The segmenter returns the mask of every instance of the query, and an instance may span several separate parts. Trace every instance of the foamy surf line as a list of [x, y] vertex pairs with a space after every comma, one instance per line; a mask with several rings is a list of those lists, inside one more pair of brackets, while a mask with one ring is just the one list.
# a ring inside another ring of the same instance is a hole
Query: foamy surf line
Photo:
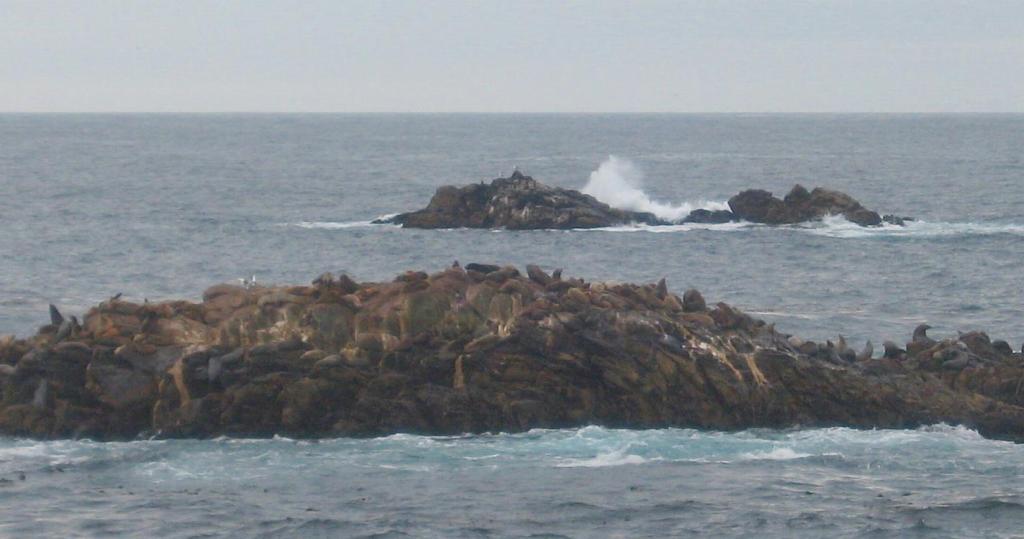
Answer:
[[360, 228], [378, 227], [383, 226], [398, 227], [398, 225], [392, 225], [388, 223], [381, 223], [377, 221], [386, 221], [398, 214], [386, 214], [371, 220], [365, 221], [352, 221], [342, 222], [320, 221], [303, 221], [292, 223], [281, 223], [280, 226], [292, 226], [307, 229], [316, 229], [331, 230]]
[[792, 225], [769, 225], [742, 221], [718, 224], [691, 223], [672, 225], [655, 225], [637, 224], [587, 229], [572, 229], [573, 231], [590, 232], [622, 232], [683, 233], [701, 230], [727, 232], [758, 230], [776, 230], [802, 232], [818, 236], [840, 239], [903, 238], [932, 238], [1005, 235], [1024, 236], [1024, 225], [988, 223], [960, 223], [912, 221], [903, 226], [887, 224], [876, 227], [864, 227], [848, 221], [840, 216], [832, 216], [821, 221]]
[[696, 223], [692, 223], [669, 225], [657, 225], [635, 224], [625, 225], [610, 227], [570, 229], [571, 231], [588, 232], [627, 232], [678, 233], [702, 230], [730, 232], [728, 231], [737, 231], [762, 226], [753, 223], [740, 221], [720, 224]]
[[877, 227], [862, 227], [839, 216], [830, 216], [819, 222], [788, 227], [797, 230], [804, 230], [816, 235], [843, 239], [907, 237], [947, 237], [970, 236], [1011, 235], [1024, 236], [1024, 226], [1019, 224], [954, 222], [932, 222], [920, 220], [910, 221], [903, 226], [887, 224]]

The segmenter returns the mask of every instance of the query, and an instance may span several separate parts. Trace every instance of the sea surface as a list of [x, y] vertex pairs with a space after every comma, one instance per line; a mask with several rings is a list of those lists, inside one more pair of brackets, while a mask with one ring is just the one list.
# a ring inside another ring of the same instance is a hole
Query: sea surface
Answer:
[[[591, 280], [654, 282], [665, 276], [673, 292], [698, 287], [710, 302], [726, 301], [803, 338], [905, 342], [918, 323], [928, 322], [938, 338], [978, 328], [1019, 348], [1024, 336], [1020, 316], [1024, 285], [1024, 115], [4, 115], [0, 121], [0, 332], [27, 336], [46, 321], [49, 302], [74, 315], [118, 292], [136, 301], [199, 297], [208, 285], [254, 275], [260, 283], [303, 283], [328, 270], [363, 280], [386, 280], [407, 269], [438, 270], [458, 261], [539, 265]], [[684, 430], [622, 431], [599, 428], [444, 438], [401, 434], [379, 439], [44, 442], [0, 438], [0, 536], [341, 537], [659, 537], [698, 534], [731, 537], [1010, 537], [1024, 535], [1024, 447], [986, 439], [958, 427], [935, 426], [915, 431], [804, 430], [721, 433]], [[369, 224], [374, 218], [423, 207], [439, 185], [485, 181], [517, 169], [548, 184], [584, 190], [615, 206], [678, 217], [697, 207], [717, 208], [742, 188], [764, 188], [783, 196], [795, 183], [845, 190], [873, 210], [916, 218], [908, 227], [861, 228], [836, 218], [809, 225], [770, 227], [746, 223], [560, 231], [423, 231]]]

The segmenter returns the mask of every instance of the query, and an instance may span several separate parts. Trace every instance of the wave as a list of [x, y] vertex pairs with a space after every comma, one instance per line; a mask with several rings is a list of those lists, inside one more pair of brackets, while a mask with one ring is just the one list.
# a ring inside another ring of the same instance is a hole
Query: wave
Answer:
[[760, 461], [764, 460], [775, 461], [795, 460], [814, 456], [809, 453], [798, 452], [791, 448], [787, 447], [778, 447], [765, 451], [757, 451], [740, 454], [737, 460], [746, 461]]
[[[128, 473], [152, 482], [184, 482], [198, 480], [255, 480], [271, 474], [284, 477], [311, 467], [367, 469], [390, 473], [428, 474], [451, 469], [495, 469], [521, 466], [575, 469], [661, 466], [719, 466], [730, 467], [769, 466], [826, 466], [840, 470], [883, 470], [911, 474], [943, 472], [1018, 475], [1024, 473], [1024, 446], [984, 438], [969, 428], [940, 425], [908, 430], [861, 430], [837, 427], [796, 430], [754, 429], [736, 432], [704, 431], [677, 428], [642, 430], [613, 429], [594, 426], [572, 429], [537, 429], [521, 433], [448, 436], [395, 435], [368, 439], [324, 439], [313, 442], [288, 439], [141, 440], [132, 442], [36, 441], [0, 438], [0, 477], [12, 478], [23, 472], [29, 475]], [[905, 455], [909, 457], [879, 458], [882, 454]]]
[[727, 203], [710, 201], [686, 202], [679, 204], [671, 204], [654, 201], [642, 190], [643, 174], [641, 170], [628, 160], [611, 155], [596, 170], [591, 173], [588, 181], [581, 191], [615, 208], [624, 210], [651, 213], [664, 220], [673, 221], [681, 220], [697, 209], [720, 210], [728, 209]]
[[[655, 226], [643, 224], [634, 224], [595, 228], [546, 231], [529, 231], [533, 233], [557, 232], [654, 233], [658, 234], [673, 233], [687, 233], [699, 231], [728, 232], [742, 232], [772, 230], [789, 231], [839, 239], [884, 239], [969, 237], [1006, 235], [1011, 236], [1024, 236], [1024, 225], [1011, 223], [933, 222], [920, 220], [910, 221], [904, 226], [886, 224], [876, 227], [863, 227], [851, 222], [840, 216], [829, 216], [820, 221], [791, 225], [768, 225], [742, 221], [719, 224], [693, 223]], [[398, 225], [382, 225], [371, 221], [338, 222], [304, 221], [280, 225], [316, 230], [337, 230], [375, 228], [400, 229]], [[714, 207], [714, 204], [704, 204], [704, 208]], [[499, 233], [505, 230], [490, 230]]]
[[697, 231], [735, 232], [759, 230], [782, 230], [840, 239], [935, 238], [1003, 235], [1024, 236], [1024, 225], [1009, 223], [933, 222], [919, 220], [907, 222], [905, 226], [886, 224], [876, 227], [863, 227], [847, 220], [842, 216], [829, 216], [819, 221], [790, 225], [767, 225], [743, 221], [720, 224], [702, 224], [692, 223], [675, 225], [657, 226], [638, 224], [588, 229], [576, 229], [580, 231], [617, 232], [683, 233]]
[[840, 216], [829, 216], [821, 221], [789, 227], [805, 230], [816, 235], [837, 238], [862, 238], [885, 237], [891, 238], [906, 237], [946, 237], [1008, 235], [1020, 236], [1024, 235], [1024, 225], [1009, 223], [936, 222], [932, 222], [921, 220], [909, 221], [903, 226], [887, 224], [877, 227], [862, 227], [851, 222]]
[[398, 214], [386, 214], [367, 221], [345, 221], [341, 222], [327, 221], [301, 221], [293, 223], [281, 223], [281, 226], [292, 226], [307, 229], [315, 229], [336, 230], [343, 229], [364, 228], [385, 226], [398, 227], [398, 225], [383, 224], [375, 221], [381, 221], [389, 219]]

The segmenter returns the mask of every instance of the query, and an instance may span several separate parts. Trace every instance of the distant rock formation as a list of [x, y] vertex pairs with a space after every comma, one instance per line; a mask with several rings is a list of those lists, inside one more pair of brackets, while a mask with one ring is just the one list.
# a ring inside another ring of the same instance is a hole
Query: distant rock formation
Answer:
[[854, 198], [844, 193], [818, 187], [810, 191], [798, 184], [781, 200], [767, 191], [756, 189], [743, 191], [729, 199], [728, 203], [733, 214], [739, 219], [757, 223], [776, 225], [793, 224], [818, 220], [830, 215], [841, 215], [849, 221], [864, 227], [878, 226], [885, 222], [902, 225], [905, 219], [893, 216], [882, 217], [876, 212], [866, 209]]
[[650, 213], [625, 211], [613, 208], [591, 196], [573, 190], [547, 186], [517, 171], [509, 177], [495, 179], [489, 184], [473, 184], [463, 187], [443, 186], [438, 189], [425, 209], [402, 214], [380, 222], [397, 224], [412, 228], [502, 228], [519, 230], [532, 229], [554, 229], [597, 228], [637, 223], [652, 225], [669, 224]]
[[710, 307], [696, 289], [676, 297], [664, 281], [647, 285], [590, 283], [529, 266], [525, 277], [514, 267], [467, 263], [435, 273], [405, 272], [391, 282], [357, 283], [345, 276], [322, 275], [310, 286], [250, 287], [219, 285], [208, 289], [199, 303], [184, 301], [138, 304], [115, 298], [89, 310], [81, 324], [58, 342], [53, 323], [29, 339], [0, 338], [0, 434], [52, 438], [125, 439], [147, 434], [168, 437], [257, 436], [361, 436], [403, 432], [444, 434], [567, 427], [591, 424], [630, 428], [685, 427], [716, 429], [835, 426], [905, 428], [940, 422], [968, 425], [987, 436], [1024, 440], [1024, 360], [1008, 344], [976, 331], [945, 340], [933, 340], [922, 325], [905, 349], [886, 341], [884, 357], [874, 358], [871, 346], [858, 354], [841, 339], [821, 344], [790, 337], [722, 302]]
[[902, 225], [906, 219], [889, 215], [882, 217], [876, 212], [867, 209], [847, 194], [821, 188], [809, 192], [798, 184], [782, 201], [763, 189], [743, 191], [729, 200], [730, 210], [697, 209], [678, 221], [664, 220], [651, 213], [630, 211], [613, 208], [591, 196], [575, 190], [547, 186], [517, 171], [507, 178], [498, 178], [489, 183], [473, 184], [461, 187], [443, 186], [438, 189], [426, 208], [374, 222], [380, 224], [396, 224], [411, 228], [475, 228], [523, 230], [530, 229], [583, 229], [638, 224], [653, 226], [690, 223], [719, 224], [741, 220], [772, 225], [793, 224], [817, 220], [829, 215], [841, 215], [860, 226], [877, 226], [885, 222]]

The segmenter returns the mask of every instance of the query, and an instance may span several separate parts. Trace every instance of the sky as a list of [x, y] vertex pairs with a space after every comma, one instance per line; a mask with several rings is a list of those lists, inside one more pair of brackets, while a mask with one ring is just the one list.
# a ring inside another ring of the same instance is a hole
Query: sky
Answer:
[[573, 1], [251, 0], [100, 1], [0, 0], [0, 112], [893, 112], [1024, 112], [1024, 1], [874, 0]]

